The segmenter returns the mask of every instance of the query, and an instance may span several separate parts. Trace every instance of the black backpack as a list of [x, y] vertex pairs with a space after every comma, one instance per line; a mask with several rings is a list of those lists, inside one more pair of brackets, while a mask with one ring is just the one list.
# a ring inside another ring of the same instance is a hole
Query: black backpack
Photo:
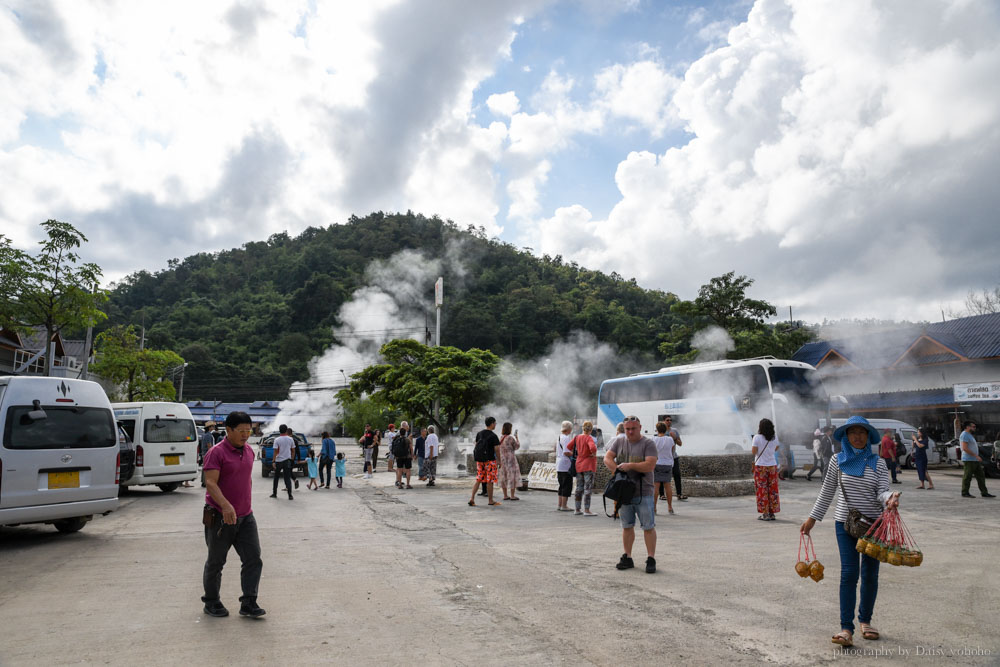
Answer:
[[490, 430], [484, 430], [477, 433], [475, 442], [474, 453], [474, 460], [477, 462], [487, 462], [487, 446], [486, 441]]
[[406, 434], [400, 431], [393, 439], [391, 445], [391, 450], [394, 457], [398, 459], [404, 459], [409, 457], [409, 449]]
[[[639, 492], [638, 485], [641, 484], [641, 477], [637, 480], [632, 479], [627, 472], [616, 470], [615, 474], [609, 480], [604, 491], [604, 507], [606, 515], [617, 520], [620, 506], [630, 503]], [[606, 503], [609, 498], [614, 502], [614, 514], [608, 514]]]

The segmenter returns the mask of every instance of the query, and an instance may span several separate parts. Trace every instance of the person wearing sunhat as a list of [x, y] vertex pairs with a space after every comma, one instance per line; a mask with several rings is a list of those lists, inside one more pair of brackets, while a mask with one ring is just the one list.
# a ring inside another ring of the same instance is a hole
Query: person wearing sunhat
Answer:
[[867, 640], [878, 640], [881, 634], [870, 625], [878, 589], [879, 560], [856, 552], [857, 539], [847, 533], [845, 525], [850, 508], [873, 520], [880, 516], [884, 510], [898, 506], [900, 493], [890, 491], [890, 478], [886, 463], [871, 446], [880, 444], [880, 434], [864, 417], [852, 416], [834, 432], [834, 438], [842, 443], [841, 452], [832, 458], [819, 495], [809, 516], [799, 528], [802, 533], [808, 535], [816, 522], [823, 519], [833, 499], [837, 498], [835, 510], [835, 529], [841, 561], [840, 596], [840, 615], [841, 631], [832, 637], [832, 642], [844, 646], [853, 646], [855, 607], [858, 596], [858, 584], [860, 576], [860, 601], [857, 611], [862, 636]]

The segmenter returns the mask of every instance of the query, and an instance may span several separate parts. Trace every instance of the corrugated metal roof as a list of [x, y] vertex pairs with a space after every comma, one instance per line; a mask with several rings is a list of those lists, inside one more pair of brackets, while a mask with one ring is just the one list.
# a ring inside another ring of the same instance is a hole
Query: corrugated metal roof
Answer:
[[[970, 359], [980, 359], [1000, 357], [1000, 313], [962, 318], [931, 324], [922, 330], [910, 327], [853, 338], [804, 344], [791, 359], [816, 365], [831, 348], [860, 369], [871, 370], [890, 367], [923, 335]], [[948, 354], [934, 354], [920, 358], [916, 361], [904, 360], [908, 364], [925, 364], [945, 362], [954, 359]]]
[[988, 358], [1000, 356], [1000, 313], [989, 314], [955, 319], [929, 325], [927, 329], [927, 334], [944, 342], [939, 336], [948, 336], [958, 340], [964, 349], [964, 354], [969, 358]]

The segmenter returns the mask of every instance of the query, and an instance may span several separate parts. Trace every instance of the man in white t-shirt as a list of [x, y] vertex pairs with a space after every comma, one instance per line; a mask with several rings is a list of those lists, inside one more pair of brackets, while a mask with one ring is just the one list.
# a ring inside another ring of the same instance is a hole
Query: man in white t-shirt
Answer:
[[427, 486], [435, 486], [436, 470], [437, 458], [439, 454], [439, 440], [436, 434], [434, 426], [428, 426], [427, 429], [428, 434], [425, 440], [425, 457], [424, 472], [427, 479]]
[[[394, 424], [389, 424], [387, 429], [382, 437], [382, 442], [386, 444], [387, 454], [387, 472], [394, 472], [394, 457], [392, 451], [392, 444], [393, 440], [397, 434]], [[377, 465], [377, 461], [374, 461], [372, 466]]]
[[277, 494], [279, 473], [283, 476], [289, 500], [293, 499], [291, 474], [293, 459], [293, 452], [295, 445], [294, 439], [288, 435], [288, 427], [282, 423], [279, 428], [280, 435], [273, 442], [273, 470], [274, 476], [272, 498], [276, 498]]

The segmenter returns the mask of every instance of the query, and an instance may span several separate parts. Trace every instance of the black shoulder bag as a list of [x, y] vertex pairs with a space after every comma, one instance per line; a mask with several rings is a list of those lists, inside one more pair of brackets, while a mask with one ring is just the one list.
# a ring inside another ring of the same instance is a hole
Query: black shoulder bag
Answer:
[[876, 520], [863, 515], [859, 510], [851, 508], [842, 483], [842, 471], [838, 470], [838, 483], [848, 509], [848, 516], [845, 525], [845, 529], [848, 534], [856, 539], [864, 537], [869, 531]]

